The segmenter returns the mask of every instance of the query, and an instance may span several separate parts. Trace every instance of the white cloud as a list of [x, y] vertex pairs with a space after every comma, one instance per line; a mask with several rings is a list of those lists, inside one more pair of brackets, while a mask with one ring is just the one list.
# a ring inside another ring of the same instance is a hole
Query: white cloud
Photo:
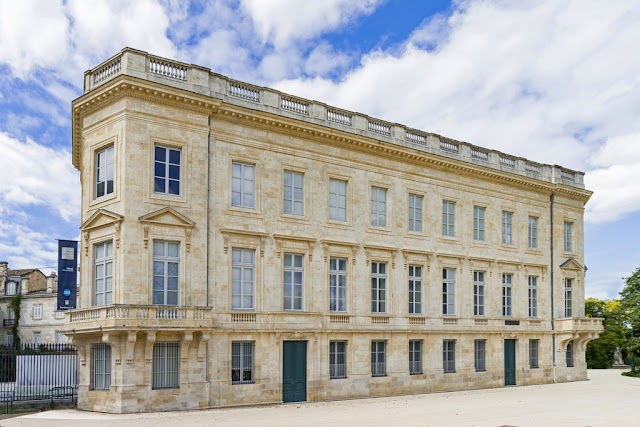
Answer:
[[380, 2], [379, 0], [334, 0], [312, 1], [286, 0], [241, 0], [241, 7], [253, 20], [257, 32], [264, 43], [271, 42], [277, 47], [284, 47], [296, 41], [309, 40], [325, 32], [339, 27], [361, 16], [371, 14]]
[[56, 150], [42, 146], [29, 139], [23, 142], [17, 140], [4, 133], [0, 133], [0, 190], [0, 204], [6, 211], [10, 207], [46, 206], [53, 212], [61, 216], [64, 220], [68, 220], [77, 215], [80, 209], [80, 191], [78, 174], [70, 164], [71, 154], [66, 150]]

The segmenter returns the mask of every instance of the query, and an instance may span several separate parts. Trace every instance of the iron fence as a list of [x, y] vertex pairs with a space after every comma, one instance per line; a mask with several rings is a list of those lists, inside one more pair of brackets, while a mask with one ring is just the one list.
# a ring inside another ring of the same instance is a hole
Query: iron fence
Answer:
[[33, 401], [50, 400], [53, 404], [54, 400], [67, 400], [74, 404], [77, 399], [77, 350], [74, 346], [66, 344], [23, 344], [19, 346], [8, 345], [0, 346], [0, 401], [8, 413], [14, 402], [19, 401]]

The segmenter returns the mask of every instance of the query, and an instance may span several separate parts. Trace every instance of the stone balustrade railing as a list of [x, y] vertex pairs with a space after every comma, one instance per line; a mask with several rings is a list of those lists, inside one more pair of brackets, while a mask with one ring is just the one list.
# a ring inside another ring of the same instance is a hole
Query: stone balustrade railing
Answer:
[[565, 318], [556, 320], [556, 330], [561, 332], [566, 331], [573, 331], [578, 330], [588, 332], [601, 332], [603, 329], [602, 322], [603, 318], [578, 317], [580, 318]]
[[85, 92], [90, 92], [120, 75], [127, 75], [219, 99], [227, 103], [250, 109], [265, 111], [358, 135], [362, 135], [388, 143], [406, 146], [422, 151], [526, 177], [584, 189], [584, 173], [567, 169], [560, 166], [535, 163], [525, 159], [512, 156], [493, 150], [477, 147], [462, 141], [456, 141], [431, 133], [414, 130], [400, 124], [387, 122], [358, 113], [345, 111], [319, 102], [296, 97], [271, 89], [233, 80], [212, 72], [207, 68], [153, 56], [141, 51], [125, 48], [118, 54], [92, 70], [85, 72]]
[[74, 310], [69, 313], [69, 323], [73, 324], [77, 323], [90, 322], [98, 320], [132, 320], [159, 319], [171, 321], [174, 320], [211, 320], [211, 307], [205, 307], [163, 306], [129, 305], [114, 305], [110, 306]]

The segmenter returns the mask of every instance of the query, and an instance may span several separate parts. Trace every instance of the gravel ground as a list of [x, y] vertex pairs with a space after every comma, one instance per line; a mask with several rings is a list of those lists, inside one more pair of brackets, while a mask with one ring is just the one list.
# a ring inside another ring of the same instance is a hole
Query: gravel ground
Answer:
[[529, 426], [640, 426], [640, 417], [637, 412], [640, 395], [640, 379], [620, 376], [621, 370], [588, 370], [589, 381], [545, 385], [444, 393], [317, 403], [304, 403], [182, 412], [149, 413], [130, 415], [112, 415], [70, 410], [57, 410], [0, 420], [1, 427], [20, 426], [121, 426], [162, 427], [215, 425], [220, 426], [306, 426], [340, 425], [361, 426]]

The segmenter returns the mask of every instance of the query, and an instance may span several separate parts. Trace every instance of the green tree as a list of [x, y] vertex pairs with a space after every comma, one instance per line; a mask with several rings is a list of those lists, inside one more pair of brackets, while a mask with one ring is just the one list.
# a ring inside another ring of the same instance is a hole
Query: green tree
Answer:
[[614, 353], [617, 348], [625, 348], [627, 331], [625, 325], [625, 314], [620, 300], [601, 300], [594, 298], [589, 298], [585, 300], [585, 314], [589, 317], [599, 317], [603, 318], [603, 322], [604, 330], [598, 339], [588, 343], [586, 353], [587, 367], [591, 369], [605, 369], [611, 367], [614, 361]]
[[627, 351], [640, 358], [640, 266], [631, 276], [625, 279], [625, 286], [620, 293], [621, 297], [621, 304], [624, 314], [625, 320], [630, 329], [631, 336], [628, 340], [626, 347]]

